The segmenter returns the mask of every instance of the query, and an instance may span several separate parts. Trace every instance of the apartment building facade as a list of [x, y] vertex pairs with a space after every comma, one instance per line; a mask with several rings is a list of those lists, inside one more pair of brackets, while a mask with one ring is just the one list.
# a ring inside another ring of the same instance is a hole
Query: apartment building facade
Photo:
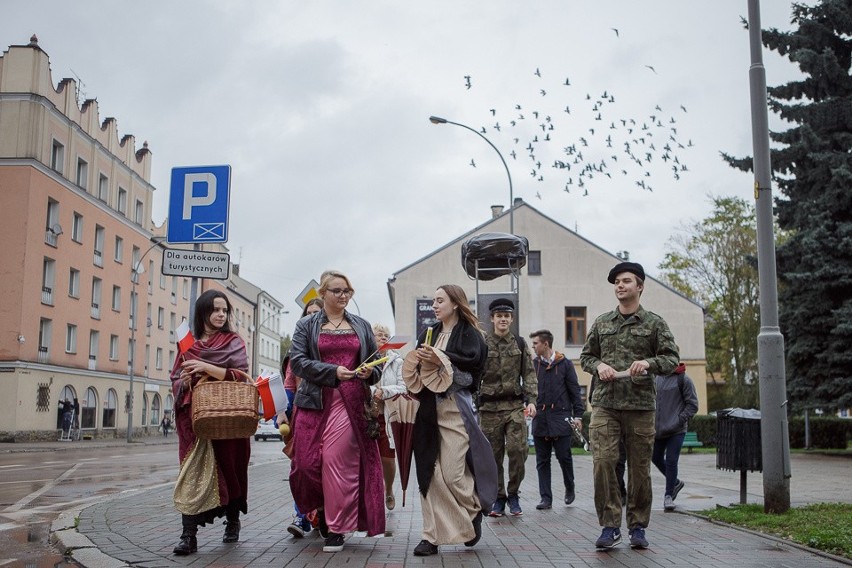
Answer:
[[[165, 224], [157, 228], [150, 218], [155, 188], [150, 183], [152, 155], [146, 142], [138, 149], [133, 135], [119, 137], [116, 119], [100, 121], [97, 101], [88, 100], [78, 105], [76, 82], [67, 78], [54, 87], [47, 57], [34, 36], [28, 45], [12, 46], [0, 57], [0, 243], [0, 441], [56, 439], [61, 421], [59, 406], [63, 400], [78, 401], [80, 430], [83, 436], [102, 437], [155, 434], [161, 419], [174, 407], [169, 374], [176, 356], [175, 329], [189, 315], [191, 279], [161, 274]], [[250, 358], [253, 352], [253, 323], [257, 300], [231, 295], [239, 331], [246, 340]], [[200, 280], [199, 292], [211, 287], [228, 288], [218, 281]], [[132, 425], [128, 422], [131, 385], [133, 394]]]

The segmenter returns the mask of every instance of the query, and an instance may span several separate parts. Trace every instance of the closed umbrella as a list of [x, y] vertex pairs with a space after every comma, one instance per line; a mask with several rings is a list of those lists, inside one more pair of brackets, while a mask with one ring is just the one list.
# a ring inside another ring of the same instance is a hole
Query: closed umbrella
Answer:
[[395, 446], [401, 485], [403, 492], [402, 506], [405, 507], [405, 497], [410, 473], [413, 450], [413, 434], [415, 418], [420, 404], [418, 400], [407, 394], [399, 394], [385, 400], [388, 423], [390, 424]]
[[425, 347], [435, 352], [440, 360], [439, 365], [428, 360], [422, 361], [418, 360], [416, 351], [410, 351], [403, 360], [402, 375], [408, 390], [413, 393], [418, 393], [424, 388], [436, 393], [444, 393], [452, 383], [453, 374], [452, 364], [447, 356], [442, 350], [429, 346]]

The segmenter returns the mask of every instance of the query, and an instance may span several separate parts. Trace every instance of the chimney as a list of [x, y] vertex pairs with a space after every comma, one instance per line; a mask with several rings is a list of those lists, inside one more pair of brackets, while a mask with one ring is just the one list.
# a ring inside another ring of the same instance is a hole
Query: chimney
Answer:
[[503, 212], [504, 208], [504, 206], [500, 205], [493, 205], [491, 206], [492, 218], [496, 218], [500, 216]]
[[523, 204], [523, 199], [520, 197], [515, 197], [514, 200], [513, 207], [517, 207]]

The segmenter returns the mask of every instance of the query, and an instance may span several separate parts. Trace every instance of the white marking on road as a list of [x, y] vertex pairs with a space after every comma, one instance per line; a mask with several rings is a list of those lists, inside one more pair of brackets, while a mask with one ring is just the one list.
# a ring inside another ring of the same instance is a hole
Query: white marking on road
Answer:
[[24, 465], [22, 464], [14, 464], [12, 465], [6, 465], [0, 466], [0, 469], [13, 468], [17, 468], [24, 467]]
[[26, 496], [13, 505], [5, 509], [4, 512], [12, 512], [20, 510], [34, 500], [60, 483], [76, 471], [80, 464], [76, 464], [66, 471], [56, 479], [46, 484], [40, 489]]
[[30, 479], [11, 481], [4, 481], [0, 482], [0, 485], [19, 484], [30, 483], [34, 483], [49, 482], [53, 478], [48, 478], [46, 479]]

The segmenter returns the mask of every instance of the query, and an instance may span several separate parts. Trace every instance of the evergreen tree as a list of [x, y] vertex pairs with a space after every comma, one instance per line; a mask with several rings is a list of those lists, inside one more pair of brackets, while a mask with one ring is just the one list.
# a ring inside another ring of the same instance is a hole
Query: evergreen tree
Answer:
[[[791, 31], [763, 30], [762, 37], [765, 46], [789, 58], [804, 74], [804, 79], [768, 88], [769, 108], [793, 126], [786, 131], [769, 133], [776, 146], [772, 151], [773, 184], [784, 195], [776, 201], [777, 220], [781, 228], [789, 231], [789, 238], [777, 250], [780, 285], [779, 316], [785, 338], [788, 393], [794, 407], [817, 407], [831, 409], [852, 407], [852, 237], [852, 78], [849, 71], [852, 58], [852, 0], [822, 0], [812, 6], [793, 3]], [[730, 165], [745, 170], [752, 170], [752, 159], [738, 159], [725, 155]]]

